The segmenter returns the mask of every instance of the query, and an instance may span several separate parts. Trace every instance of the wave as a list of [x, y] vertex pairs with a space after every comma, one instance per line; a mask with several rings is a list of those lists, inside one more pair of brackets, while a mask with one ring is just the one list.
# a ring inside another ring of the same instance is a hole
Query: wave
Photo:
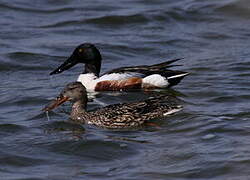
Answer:
[[26, 52], [12, 52], [14, 53], [10, 53], [4, 54], [5, 58], [0, 61], [0, 71], [40, 71], [47, 70], [48, 68], [48, 64], [46, 60], [47, 59], [52, 59], [59, 58], [59, 56], [53, 56], [45, 54], [36, 53]]
[[30, 7], [26, 6], [18, 5], [13, 3], [11, 4], [6, 3], [4, 4], [5, 3], [0, 3], [0, 9], [12, 10], [17, 11], [27, 12], [36, 13], [40, 13], [47, 14], [54, 13], [67, 12], [71, 12], [77, 9], [77, 7], [65, 7], [55, 8], [51, 8], [45, 7], [44, 9], [38, 8], [36, 8], [30, 4]]

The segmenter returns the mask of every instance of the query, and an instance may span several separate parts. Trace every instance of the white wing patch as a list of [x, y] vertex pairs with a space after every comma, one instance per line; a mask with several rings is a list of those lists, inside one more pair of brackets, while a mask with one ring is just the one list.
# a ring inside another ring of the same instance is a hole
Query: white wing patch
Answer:
[[142, 79], [143, 84], [146, 83], [144, 84], [148, 84], [161, 88], [166, 88], [169, 84], [166, 78], [158, 74], [155, 74], [148, 76]]
[[176, 78], [188, 75], [190, 73], [184, 73], [182, 74], [174, 75], [167, 78], [170, 79]]
[[179, 106], [178, 109], [173, 109], [163, 114], [163, 116], [165, 116], [170, 115], [179, 111], [182, 110], [182, 106]]
[[106, 74], [102, 76], [97, 80], [99, 81], [114, 80], [120, 80], [127, 79], [133, 77], [138, 77], [138, 73], [112, 73], [110, 74]]

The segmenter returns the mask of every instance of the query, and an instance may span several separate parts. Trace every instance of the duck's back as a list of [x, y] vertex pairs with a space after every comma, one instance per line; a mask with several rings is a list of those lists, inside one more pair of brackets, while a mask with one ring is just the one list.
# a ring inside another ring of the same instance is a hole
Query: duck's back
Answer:
[[103, 127], [108, 128], [125, 128], [136, 127], [140, 126], [146, 122], [144, 121], [147, 121], [151, 119], [162, 117], [166, 115], [171, 114], [180, 110], [181, 110], [181, 106], [175, 105], [163, 104], [159, 98], [152, 98], [141, 102], [129, 103], [110, 105], [96, 111], [92, 112], [89, 113], [90, 117], [88, 121], [88, 124], [92, 124]]

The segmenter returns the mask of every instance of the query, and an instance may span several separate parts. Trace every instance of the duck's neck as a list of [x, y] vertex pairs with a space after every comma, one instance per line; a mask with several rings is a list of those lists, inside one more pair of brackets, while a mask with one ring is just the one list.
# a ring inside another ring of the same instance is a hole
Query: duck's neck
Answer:
[[101, 65], [97, 66], [98, 65], [89, 64], [85, 64], [84, 73], [83, 71], [84, 74], [91, 73], [95, 74], [98, 78], [99, 77]]
[[85, 66], [84, 70], [84, 74], [89, 73], [94, 73], [98, 78], [99, 76], [101, 67], [101, 63], [102, 59], [100, 53], [95, 59], [94, 61], [91, 61], [91, 63], [86, 63]]
[[74, 120], [79, 121], [83, 120], [84, 122], [84, 119], [82, 119], [83, 116], [88, 114], [87, 110], [86, 112], [87, 105], [88, 104], [84, 102], [86, 101], [80, 100], [76, 102], [75, 102], [72, 107], [71, 115], [71, 119]]

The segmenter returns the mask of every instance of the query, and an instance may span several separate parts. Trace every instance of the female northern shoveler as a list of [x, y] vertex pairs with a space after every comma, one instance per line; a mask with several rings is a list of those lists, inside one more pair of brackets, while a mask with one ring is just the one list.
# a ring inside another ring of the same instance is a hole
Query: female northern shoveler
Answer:
[[63, 90], [60, 94], [58, 98], [51, 103], [51, 104], [44, 108], [45, 111], [49, 111], [57, 107], [63, 103], [67, 101], [72, 101], [73, 103], [71, 115], [71, 119], [79, 123], [84, 123], [91, 124], [102, 127], [107, 128], [124, 128], [137, 127], [142, 125], [150, 119], [162, 117], [176, 112], [181, 110], [181, 106], [175, 105], [171, 102], [164, 104], [171, 97], [165, 96], [155, 97], [139, 102], [118, 104], [110, 105], [100, 109], [93, 112], [87, 112], [86, 109], [88, 99], [86, 89], [80, 82], [74, 82], [68, 84]]
[[85, 43], [80, 45], [75, 49], [73, 53], [65, 62], [52, 72], [49, 74], [51, 75], [60, 73], [72, 67], [78, 63], [82, 63], [85, 64], [84, 72], [79, 76], [77, 81], [81, 82], [88, 90], [92, 91], [125, 90], [133, 89], [150, 88], [164, 88], [172, 86], [178, 84], [189, 73], [180, 71], [176, 71], [165, 69], [176, 65], [169, 65], [181, 59], [177, 59], [164, 62], [159, 64], [149, 65], [136, 66], [126, 67], [117, 68], [105, 73], [101, 76], [99, 76], [100, 73], [102, 57], [98, 49], [92, 44]]

